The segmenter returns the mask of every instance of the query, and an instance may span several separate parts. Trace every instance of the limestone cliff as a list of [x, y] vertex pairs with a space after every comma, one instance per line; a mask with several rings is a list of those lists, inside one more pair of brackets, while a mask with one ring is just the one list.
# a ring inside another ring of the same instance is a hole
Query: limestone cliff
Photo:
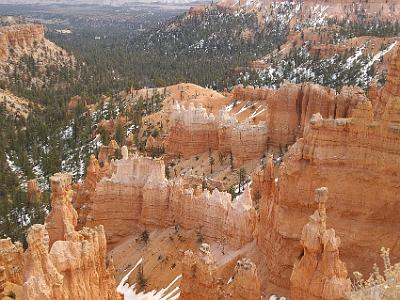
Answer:
[[[66, 51], [44, 37], [44, 26], [36, 23], [22, 23], [8, 26], [0, 26], [0, 78], [5, 81], [9, 81], [13, 74], [17, 76], [26, 83], [38, 85], [47, 85], [49, 80], [49, 76], [62, 67], [75, 68], [76, 64], [76, 59]], [[35, 72], [30, 72], [30, 69], [25, 67], [24, 58], [28, 56], [34, 63], [32, 66]]]
[[[357, 20], [362, 16], [367, 19], [395, 20], [400, 18], [399, 9], [400, 11], [400, 2], [397, 0], [390, 0], [386, 1], [374, 0], [355, 2], [351, 0], [306, 0], [298, 2], [296, 1], [291, 2], [292, 6], [288, 6], [292, 9], [294, 19], [296, 17], [305, 22], [313, 17], [313, 14], [323, 13], [323, 15], [330, 18]], [[274, 8], [283, 6], [287, 9], [285, 5], [289, 4], [283, 0], [276, 1], [272, 0], [243, 1], [223, 0], [219, 0], [216, 4], [217, 7], [234, 11], [241, 9], [250, 12], [256, 12], [261, 15], [272, 14], [271, 11], [274, 12]]]
[[326, 204], [328, 196], [328, 190], [325, 188], [320, 188], [315, 191], [315, 200], [318, 204], [318, 209], [310, 217], [308, 223], [304, 226], [301, 237], [301, 244], [304, 249], [304, 254], [297, 263], [295, 263], [293, 272], [290, 279], [291, 285], [291, 299], [296, 300], [320, 300], [327, 299], [331, 300], [338, 299], [346, 299], [347, 296], [351, 289], [351, 281], [347, 277], [347, 271], [345, 265], [339, 258], [339, 254], [340, 238], [336, 237], [334, 229], [326, 229]]

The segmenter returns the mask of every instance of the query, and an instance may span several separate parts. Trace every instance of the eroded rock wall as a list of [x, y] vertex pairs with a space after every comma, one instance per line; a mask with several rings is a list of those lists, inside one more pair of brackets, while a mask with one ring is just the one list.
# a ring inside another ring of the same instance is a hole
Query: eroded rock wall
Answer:
[[0, 64], [7, 62], [7, 60], [10, 54], [10, 48], [19, 48], [23, 49], [32, 47], [36, 43], [40, 43], [44, 38], [44, 30], [43, 25], [39, 24], [21, 24], [19, 25], [4, 26], [0, 27]]
[[[392, 248], [393, 255], [397, 260], [400, 255], [400, 248], [393, 244], [393, 237], [398, 235], [400, 224], [397, 216], [400, 206], [398, 195], [400, 191], [398, 180], [400, 172], [400, 98], [393, 97], [388, 101], [382, 120], [374, 121], [373, 107], [369, 101], [360, 102], [357, 108], [352, 113], [352, 118], [342, 119], [323, 119], [320, 114], [314, 115], [305, 131], [304, 138], [298, 140], [289, 150], [280, 171], [279, 181], [274, 188], [276, 192], [263, 198], [260, 220], [260, 225], [266, 233], [259, 237], [259, 245], [267, 258], [268, 276], [276, 284], [286, 286], [294, 263], [303, 251], [297, 242], [301, 239], [300, 229], [306, 222], [306, 216], [311, 213], [313, 189], [324, 184], [329, 188], [332, 201], [329, 203], [330, 215], [327, 225], [335, 227], [337, 233], [342, 239], [342, 258], [346, 263], [350, 271], [358, 270], [365, 271], [376, 261], [375, 253], [383, 246]], [[264, 180], [267, 184], [271, 180]]]
[[124, 158], [113, 162], [117, 171], [109, 178], [105, 177], [98, 182], [85, 208], [86, 216], [80, 214], [82, 225], [90, 227], [101, 224], [105, 226], [107, 236], [110, 243], [114, 243], [125, 237], [138, 232], [144, 228], [150, 229], [165, 228], [169, 226], [178, 225], [185, 229], [190, 229], [200, 230], [202, 235], [207, 238], [218, 239], [225, 237], [230, 245], [237, 248], [253, 240], [256, 223], [256, 216], [251, 199], [250, 191], [246, 190], [242, 195], [233, 201], [230, 194], [216, 190], [186, 189], [180, 181], [168, 181], [165, 176], [165, 167], [162, 160], [138, 156]]
[[167, 154], [188, 158], [194, 155], [213, 150], [218, 150], [224, 153], [232, 153], [235, 168], [250, 160], [261, 158], [267, 150], [277, 153], [282, 154], [299, 138], [303, 136], [304, 128], [308, 123], [314, 113], [319, 113], [326, 118], [339, 118], [348, 117], [359, 101], [364, 101], [366, 97], [363, 91], [354, 87], [345, 87], [339, 95], [332, 89], [309, 83], [303, 84], [286, 84], [278, 89], [258, 88], [237, 86], [232, 91], [231, 98], [242, 103], [256, 103], [265, 107], [262, 111], [266, 110], [266, 117], [257, 124], [253, 124], [248, 120], [242, 123], [238, 122], [235, 117], [222, 109], [216, 116], [207, 113], [206, 108], [196, 107], [192, 104], [186, 109], [176, 104], [171, 113], [171, 126], [169, 134], [165, 142], [165, 150]]

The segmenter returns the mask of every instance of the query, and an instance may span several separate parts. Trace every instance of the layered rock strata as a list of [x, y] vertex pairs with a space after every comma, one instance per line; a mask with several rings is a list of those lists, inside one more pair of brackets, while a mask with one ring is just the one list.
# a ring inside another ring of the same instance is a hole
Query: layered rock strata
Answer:
[[342, 258], [346, 263], [350, 271], [357, 270], [366, 271], [376, 259], [373, 254], [383, 246], [392, 246], [394, 259], [400, 259], [400, 248], [393, 245], [393, 237], [398, 236], [400, 224], [396, 213], [400, 210], [398, 177], [400, 173], [400, 98], [392, 97], [388, 101], [381, 121], [374, 121], [373, 107], [369, 101], [360, 102], [357, 108], [352, 113], [352, 117], [345, 119], [323, 119], [320, 114], [314, 115], [305, 131], [304, 138], [298, 140], [289, 150], [280, 169], [281, 174], [278, 182], [271, 182], [271, 172], [265, 174], [267, 178], [262, 180], [267, 192], [261, 200], [260, 231], [266, 232], [258, 237], [260, 248], [267, 257], [268, 276], [270, 280], [279, 285], [287, 287], [292, 267], [303, 250], [299, 247], [300, 229], [306, 221], [305, 216], [311, 213], [312, 203], [310, 199], [316, 187], [323, 185], [328, 187], [333, 201], [329, 203], [330, 215], [328, 226], [334, 225], [342, 240]]
[[335, 234], [335, 230], [326, 228], [326, 204], [328, 196], [328, 192], [327, 188], [320, 188], [315, 191], [315, 200], [318, 204], [318, 209], [309, 217], [309, 221], [303, 228], [301, 239], [301, 244], [304, 250], [304, 253], [300, 260], [294, 265], [294, 269], [290, 279], [291, 287], [291, 299], [296, 300], [342, 300], [346, 299], [351, 290], [351, 281], [347, 277], [347, 270], [345, 265], [339, 258], [340, 239]]
[[[180, 181], [168, 181], [165, 176], [165, 167], [163, 161], [140, 156], [126, 157], [127, 153], [123, 159], [115, 161], [116, 172], [110, 178], [105, 177], [98, 182], [85, 207], [87, 214], [80, 214], [82, 222], [86, 226], [104, 225], [110, 243], [114, 243], [127, 236], [137, 232], [144, 227], [149, 229], [164, 228], [169, 226], [178, 225], [185, 229], [191, 229], [200, 230], [204, 238], [219, 239], [225, 237], [230, 245], [237, 248], [253, 240], [256, 223], [256, 216], [251, 199], [250, 191], [246, 190], [242, 195], [233, 201], [230, 194], [216, 190], [211, 191], [198, 189], [185, 189]], [[114, 202], [118, 199], [118, 205]]]
[[267, 143], [266, 128], [265, 124], [238, 124], [237, 120], [226, 112], [222, 110], [216, 117], [213, 113], [208, 114], [207, 110], [201, 106], [196, 107], [191, 103], [187, 109], [177, 103], [173, 107], [171, 114], [171, 126], [170, 133], [165, 143], [165, 149], [166, 153], [180, 156], [187, 158], [199, 153], [215, 150], [219, 150], [226, 153], [231, 151], [233, 156], [235, 165], [241, 165], [245, 161], [261, 157], [266, 148]]
[[7, 62], [7, 60], [10, 54], [10, 48], [31, 48], [36, 43], [40, 43], [44, 38], [44, 30], [43, 25], [39, 24], [20, 24], [18, 25], [4, 26], [0, 27], [0, 64]]
[[171, 128], [165, 143], [165, 150], [167, 154], [180, 156], [185, 158], [208, 151], [215, 150], [232, 153], [235, 167], [239, 166], [248, 161], [254, 159], [261, 158], [267, 150], [282, 154], [287, 148], [303, 135], [304, 128], [313, 114], [319, 112], [326, 118], [339, 118], [348, 117], [359, 101], [364, 101], [366, 97], [363, 91], [354, 87], [345, 87], [339, 95], [332, 89], [313, 84], [287, 84], [276, 90], [264, 88], [255, 89], [251, 87], [244, 88], [240, 86], [234, 88], [231, 96], [234, 101], [258, 103], [259, 107], [264, 106], [261, 112], [266, 110], [266, 118], [257, 124], [252, 124], [250, 120], [240, 123], [225, 110], [221, 110], [216, 116], [212, 113], [208, 114], [206, 109], [200, 106], [196, 107], [192, 104], [186, 109], [177, 103], [173, 107], [171, 114]]

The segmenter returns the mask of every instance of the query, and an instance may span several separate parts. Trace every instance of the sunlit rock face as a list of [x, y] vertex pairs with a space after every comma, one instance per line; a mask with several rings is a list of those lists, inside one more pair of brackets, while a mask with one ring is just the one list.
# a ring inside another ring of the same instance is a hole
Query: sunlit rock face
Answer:
[[23, 251], [22, 244], [18, 242], [14, 243], [9, 239], [1, 239], [0, 242], [0, 295], [5, 297], [5, 286], [9, 283], [21, 285], [23, 280]]

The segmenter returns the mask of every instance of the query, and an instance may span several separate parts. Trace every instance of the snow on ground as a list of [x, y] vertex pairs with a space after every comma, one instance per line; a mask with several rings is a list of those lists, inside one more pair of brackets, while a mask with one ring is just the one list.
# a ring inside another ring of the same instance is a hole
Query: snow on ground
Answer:
[[[238, 115], [250, 108], [252, 105], [249, 101], [248, 103], [247, 103], [236, 113], [234, 114], [237, 115]], [[257, 103], [254, 103], [255, 106]]]
[[345, 67], [348, 69], [350, 69], [353, 65], [363, 53], [364, 48], [365, 50], [365, 45], [364, 45], [360, 47], [359, 47], [354, 55], [349, 57], [346, 62]]
[[397, 41], [395, 41], [395, 42], [391, 44], [385, 49], [379, 52], [375, 55], [373, 56], [371, 60], [369, 60], [367, 64], [362, 67], [361, 71], [361, 75], [358, 79], [359, 82], [368, 80], [368, 76], [367, 74], [368, 72], [374, 64], [374, 63], [378, 61], [383, 57], [395, 47], [397, 43]]
[[[265, 111], [265, 108], [262, 108], [261, 104], [252, 114], [249, 118], [250, 119], [254, 118]], [[259, 110], [261, 107], [262, 109], [259, 111]]]
[[117, 288], [117, 292], [123, 295], [125, 300], [176, 300], [180, 297], [179, 287], [176, 287], [169, 292], [168, 291], [177, 281], [181, 279], [182, 275], [178, 275], [167, 287], [162, 289], [159, 291], [154, 290], [147, 293], [140, 292], [136, 293], [135, 287], [136, 283], [131, 286], [127, 283], [127, 281], [131, 273], [144, 261], [142, 257], [136, 264], [133, 269], [126, 274], [122, 279]]
[[275, 295], [271, 295], [269, 298], [269, 300], [286, 300], [286, 298], [284, 297], [279, 297]]

